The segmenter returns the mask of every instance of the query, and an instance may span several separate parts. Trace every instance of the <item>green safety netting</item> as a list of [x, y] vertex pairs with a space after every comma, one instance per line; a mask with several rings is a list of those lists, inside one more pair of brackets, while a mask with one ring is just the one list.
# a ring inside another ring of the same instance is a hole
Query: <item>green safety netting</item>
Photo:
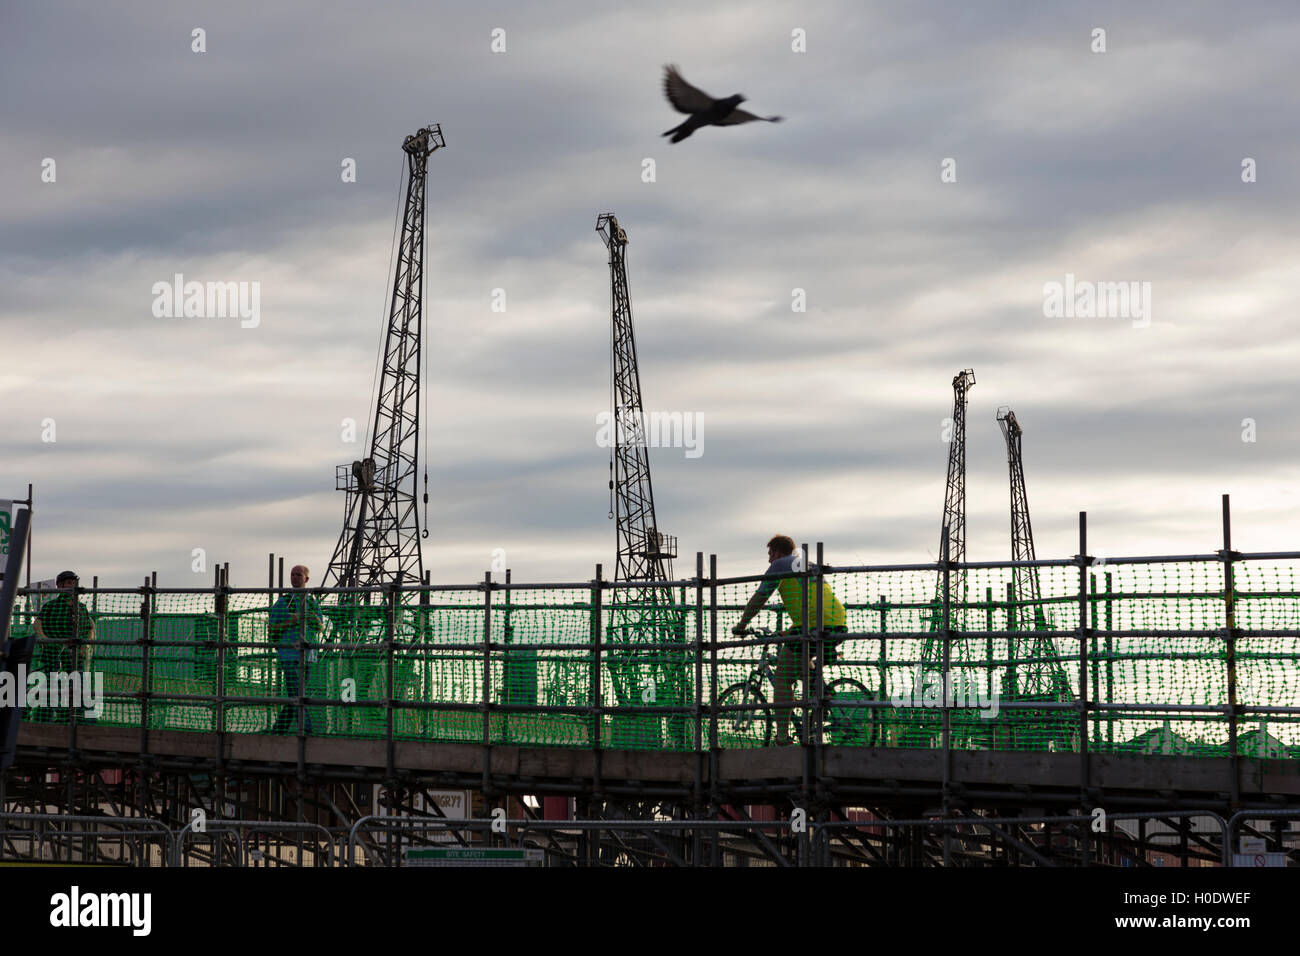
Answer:
[[[439, 590], [320, 596], [325, 624], [304, 665], [283, 663], [266, 629], [275, 592], [229, 594], [221, 611], [212, 593], [106, 592], [80, 595], [95, 624], [92, 672], [103, 675], [104, 699], [99, 725], [207, 732], [267, 733], [279, 718], [296, 734], [300, 715], [286, 702], [290, 666], [303, 678], [313, 736], [372, 738], [394, 738], [546, 746], [683, 750], [766, 746], [784, 731], [766, 654], [777, 646], [730, 634], [756, 583], [719, 585], [714, 609], [705, 587], [534, 588]], [[847, 609], [848, 636], [821, 673], [822, 706], [785, 709], [795, 739], [812, 733], [828, 744], [932, 749], [943, 745], [946, 709], [950, 747], [971, 750], [1075, 751], [1081, 744], [1081, 670], [1092, 702], [1084, 723], [1092, 751], [1179, 756], [1223, 756], [1229, 752], [1229, 716], [1221, 708], [1229, 701], [1228, 614], [1233, 614], [1238, 704], [1289, 710], [1238, 717], [1237, 751], [1245, 756], [1290, 757], [1300, 751], [1300, 597], [1294, 562], [1238, 561], [1232, 602], [1226, 599], [1223, 564], [1206, 562], [1107, 564], [1088, 571], [1082, 601], [1078, 567], [1036, 568], [1038, 601], [1014, 601], [1010, 568], [973, 568], [950, 578], [949, 639], [945, 642], [934, 571], [835, 572], [825, 578]], [[44, 594], [24, 596], [14, 616], [14, 637], [27, 635]], [[774, 631], [791, 626], [776, 595], [753, 625]], [[71, 659], [48, 641], [32, 661], [34, 670]], [[46, 707], [29, 713], [32, 720], [67, 722], [67, 710]], [[1083, 656], [1076, 635], [1082, 606], [1093, 631]], [[715, 624], [718, 648], [708, 646]]]

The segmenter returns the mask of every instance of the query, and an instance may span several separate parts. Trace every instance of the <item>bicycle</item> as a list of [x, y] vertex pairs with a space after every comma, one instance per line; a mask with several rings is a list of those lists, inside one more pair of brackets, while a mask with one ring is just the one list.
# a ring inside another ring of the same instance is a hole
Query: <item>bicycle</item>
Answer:
[[[742, 707], [746, 709], [722, 712], [718, 716], [718, 734], [720, 741], [724, 735], [749, 740], [759, 737], [763, 747], [771, 745], [775, 719], [774, 711], [763, 690], [764, 681], [775, 689], [775, 670], [779, 657], [779, 649], [773, 650], [771, 644], [765, 644], [759, 663], [744, 680], [734, 683], [724, 690], [717, 700], [717, 708]], [[853, 678], [841, 677], [826, 684], [823, 707], [829, 718], [823, 728], [832, 736], [843, 735], [856, 746], [873, 746], [879, 734], [879, 715], [874, 707], [853, 707], [848, 701], [874, 701], [876, 695], [865, 685]], [[775, 637], [769, 629], [749, 628], [743, 634], [761, 638]], [[791, 711], [790, 718], [796, 737], [802, 742], [802, 721]], [[815, 676], [816, 648], [810, 647], [810, 673]]]

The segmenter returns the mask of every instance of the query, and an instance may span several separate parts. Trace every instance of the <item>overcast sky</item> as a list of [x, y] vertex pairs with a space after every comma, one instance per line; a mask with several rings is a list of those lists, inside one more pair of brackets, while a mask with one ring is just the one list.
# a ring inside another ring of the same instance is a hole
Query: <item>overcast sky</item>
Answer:
[[[702, 422], [702, 454], [650, 450], [660, 528], [679, 537], [686, 577], [696, 551], [717, 552], [723, 574], [759, 573], [773, 532], [825, 543], [832, 563], [931, 561], [938, 547], [954, 372], [972, 366], [968, 450], [969, 557], [979, 561], [1009, 557], [1008, 474], [995, 409], [1010, 404], [1023, 425], [1027, 484], [1040, 558], [1074, 554], [1078, 511], [1089, 512], [1091, 552], [1102, 555], [1204, 552], [1220, 547], [1219, 494], [1233, 495], [1235, 547], [1253, 551], [1300, 546], [1295, 289], [1299, 270], [1296, 58], [1300, 20], [1291, 2], [1265, 3], [669, 3], [637, 8], [595, 2], [310, 4], [223, 2], [215, 4], [12, 2], [0, 6], [0, 342], [0, 499], [36, 491], [34, 579], [68, 568], [126, 586], [153, 570], [177, 587], [210, 582], [191, 570], [193, 548], [230, 564], [235, 585], [261, 584], [271, 550], [323, 573], [344, 517], [333, 469], [364, 453], [342, 439], [342, 419], [369, 420], [373, 370], [389, 293], [389, 254], [407, 133], [440, 122], [448, 145], [429, 159], [426, 299], [430, 508], [425, 561], [436, 582], [475, 581], [501, 547], [517, 580], [584, 580], [614, 559], [606, 448], [598, 447], [596, 417], [609, 404], [609, 275], [595, 217], [613, 210], [630, 234], [627, 259], [646, 410], [688, 413]], [[705, 129], [675, 146], [658, 135], [679, 121], [660, 92], [665, 62], [715, 97], [744, 92], [752, 111], [787, 121]], [[259, 283], [260, 319], [155, 317], [153, 284], [185, 280]], [[1044, 284], [1074, 281], [1150, 283], [1150, 316], [1047, 317]]]

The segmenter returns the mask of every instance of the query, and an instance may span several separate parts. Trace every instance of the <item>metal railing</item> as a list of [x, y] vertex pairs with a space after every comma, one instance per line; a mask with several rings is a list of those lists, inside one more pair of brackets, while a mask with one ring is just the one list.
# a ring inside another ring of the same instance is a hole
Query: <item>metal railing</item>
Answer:
[[[96, 636], [41, 641], [32, 668], [77, 658], [87, 644], [96, 654], [90, 673], [104, 677], [97, 725], [135, 728], [144, 754], [158, 731], [186, 730], [224, 735], [281, 730], [303, 742], [328, 737], [383, 740], [390, 756], [399, 740], [702, 752], [767, 746], [784, 712], [803, 747], [860, 746], [941, 750], [946, 766], [960, 750], [1046, 750], [1078, 754], [1084, 786], [1093, 752], [1229, 758], [1234, 800], [1242, 757], [1292, 756], [1300, 739], [1300, 593], [1292, 583], [1300, 552], [1245, 554], [1231, 551], [1226, 505], [1224, 549], [1200, 554], [1099, 559], [1087, 554], [1086, 519], [1080, 515], [1080, 553], [1069, 559], [831, 567], [820, 545], [795, 578], [804, 596], [802, 618], [782, 641], [797, 646], [807, 678], [789, 703], [780, 704], [754, 668], [771, 638], [727, 635], [760, 575], [723, 578], [697, 554], [695, 577], [664, 584], [605, 581], [599, 565], [589, 582], [527, 584], [485, 578], [474, 584], [315, 590], [327, 629], [310, 640], [278, 643], [266, 630], [291, 588], [229, 588], [221, 575], [212, 588], [160, 589], [151, 578], [139, 587], [77, 589], [97, 628]], [[1017, 566], [1055, 575], [1040, 600], [1048, 627], [1026, 632], [1024, 603], [997, 586]], [[849, 633], [835, 636], [816, 627], [825, 583], [844, 595]], [[983, 601], [943, 590], [941, 606], [932, 599], [934, 577], [958, 569], [985, 583]], [[28, 720], [65, 724], [73, 748], [92, 708], [63, 706], [29, 711]], [[29, 632], [49, 592], [23, 591], [13, 630]], [[1272, 586], [1252, 591], [1233, 582], [1247, 567], [1271, 563]], [[996, 682], [1020, 686], [1032, 672], [1055, 675], [1047, 691], [1001, 694]], [[866, 691], [837, 698], [828, 688], [854, 681]], [[757, 686], [762, 697], [727, 698], [737, 684]], [[1201, 579], [1200, 589], [1168, 586], [1168, 577]], [[761, 620], [780, 629], [784, 611], [773, 608]], [[825, 649], [835, 639], [841, 648], [839, 662], [827, 663]], [[1248, 687], [1262, 672], [1277, 687]], [[942, 647], [942, 657], [924, 658], [926, 644]], [[1040, 651], [1022, 653], [1031, 635]], [[1111, 578], [1132, 577], [1127, 591]]]

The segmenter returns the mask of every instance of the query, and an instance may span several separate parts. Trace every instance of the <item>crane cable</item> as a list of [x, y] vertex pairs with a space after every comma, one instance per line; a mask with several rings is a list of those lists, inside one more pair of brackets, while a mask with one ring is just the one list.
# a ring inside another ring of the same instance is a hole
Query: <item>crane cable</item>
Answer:
[[[612, 520], [615, 516], [615, 451], [618, 441], [619, 424], [616, 407], [616, 390], [614, 366], [615, 361], [614, 318], [613, 314], [615, 295], [611, 284], [611, 361], [609, 368], [611, 421], [613, 434], [610, 446], [609, 475], [609, 509], [608, 518]], [[613, 265], [613, 242], [616, 238], [611, 228], [611, 234], [609, 248], [611, 269]], [[613, 278], [611, 273], [611, 283]]]
[[[421, 411], [417, 397], [417, 413], [421, 415], [424, 431], [423, 487], [424, 521], [420, 537], [428, 539], [429, 533], [428, 504], [429, 500], [428, 487], [428, 359], [424, 341], [423, 331], [425, 308], [425, 245], [427, 238], [427, 167], [422, 207], [420, 281], [420, 308], [419, 327], [417, 331], [417, 348], [419, 352], [419, 360], [423, 366], [421, 371], [422, 379], [417, 379], [417, 389], [419, 397], [423, 399], [424, 409]], [[417, 434], [417, 459], [419, 454], [419, 438]]]
[[[384, 355], [389, 321], [388, 306], [390, 302], [389, 288], [385, 277], [384, 298], [381, 307], [381, 323], [379, 347], [376, 352], [375, 366], [372, 379], [372, 389], [370, 399], [370, 408], [375, 406], [382, 356]], [[397, 199], [393, 234], [390, 245], [390, 255], [387, 274], [391, 276], [397, 241], [398, 229], [403, 218], [403, 204], [401, 200], [402, 176], [405, 159], [399, 165], [397, 185]], [[368, 418], [365, 445], [368, 450], [372, 439], [371, 428], [377, 426], [377, 421]]]

